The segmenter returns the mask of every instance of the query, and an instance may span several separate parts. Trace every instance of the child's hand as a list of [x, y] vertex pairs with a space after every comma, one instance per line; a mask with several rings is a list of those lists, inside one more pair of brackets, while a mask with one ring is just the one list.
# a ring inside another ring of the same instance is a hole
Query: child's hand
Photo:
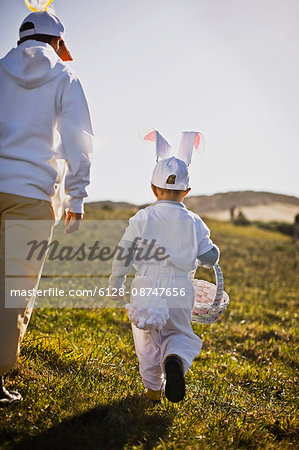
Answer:
[[107, 296], [111, 299], [115, 301], [124, 301], [125, 298], [124, 293], [124, 289], [111, 289], [111, 287], [110, 286], [108, 292], [109, 292]]
[[111, 299], [113, 299], [115, 301], [124, 301], [125, 298], [124, 295], [114, 295], [109, 297], [111, 297]]

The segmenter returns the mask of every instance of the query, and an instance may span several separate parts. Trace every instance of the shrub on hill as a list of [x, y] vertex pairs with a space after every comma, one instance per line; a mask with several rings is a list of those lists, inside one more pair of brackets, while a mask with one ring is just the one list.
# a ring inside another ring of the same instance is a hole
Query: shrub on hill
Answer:
[[281, 233], [290, 236], [294, 235], [293, 234], [293, 224], [288, 223], [284, 222], [274, 221], [267, 222], [259, 221], [255, 221], [251, 223], [257, 226], [260, 228], [271, 231], [277, 231]]

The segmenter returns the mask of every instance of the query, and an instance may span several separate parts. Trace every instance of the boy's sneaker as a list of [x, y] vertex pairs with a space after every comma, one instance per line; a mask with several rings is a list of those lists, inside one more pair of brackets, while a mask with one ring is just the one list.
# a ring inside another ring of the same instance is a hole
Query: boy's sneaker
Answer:
[[165, 395], [168, 400], [172, 402], [179, 402], [184, 399], [185, 393], [185, 382], [183, 369], [183, 365], [180, 357], [176, 355], [170, 355], [165, 359], [164, 364], [166, 375]]
[[145, 393], [145, 395], [147, 399], [153, 406], [161, 403], [160, 395], [161, 393], [159, 389], [159, 391], [155, 391], [148, 388]]

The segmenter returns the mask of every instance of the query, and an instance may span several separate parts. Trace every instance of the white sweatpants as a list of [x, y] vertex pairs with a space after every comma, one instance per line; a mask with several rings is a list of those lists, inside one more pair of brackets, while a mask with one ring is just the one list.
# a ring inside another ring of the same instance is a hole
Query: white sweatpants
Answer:
[[139, 362], [139, 370], [145, 387], [156, 391], [161, 389], [163, 385], [165, 376], [163, 363], [166, 357], [171, 354], [177, 354], [182, 360], [185, 374], [192, 364], [194, 358], [200, 354], [202, 343], [201, 339], [194, 333], [191, 324], [191, 314], [194, 302], [194, 290], [192, 281], [189, 279], [187, 274], [177, 269], [163, 268], [157, 265], [157, 267], [151, 267], [147, 266], [138, 271], [132, 283], [131, 290], [135, 288], [138, 290], [145, 287], [158, 288], [163, 287], [168, 288], [170, 293], [175, 288], [180, 292], [184, 292], [185, 295], [166, 296], [170, 316], [166, 324], [161, 331], [155, 330], [143, 330], [138, 328], [132, 324], [132, 328], [135, 347]]

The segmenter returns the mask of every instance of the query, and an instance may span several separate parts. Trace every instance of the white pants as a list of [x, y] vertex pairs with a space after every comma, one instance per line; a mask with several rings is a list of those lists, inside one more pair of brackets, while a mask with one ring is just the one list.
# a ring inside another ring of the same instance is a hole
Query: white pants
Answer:
[[163, 268], [158, 266], [152, 268], [147, 266], [138, 271], [132, 283], [131, 288], [139, 289], [143, 287], [159, 288], [163, 287], [167, 288], [171, 291], [174, 287], [180, 292], [184, 292], [186, 295], [170, 296], [166, 298], [169, 309], [169, 318], [166, 324], [161, 331], [155, 330], [143, 330], [138, 328], [132, 324], [133, 335], [135, 347], [139, 362], [139, 370], [145, 387], [154, 390], [160, 390], [163, 385], [165, 376], [164, 369], [164, 361], [167, 356], [171, 354], [177, 354], [182, 360], [185, 374], [192, 364], [194, 358], [200, 354], [202, 343], [201, 339], [193, 332], [191, 324], [191, 314], [194, 302], [194, 290], [192, 281], [189, 279], [187, 274], [177, 269]]

